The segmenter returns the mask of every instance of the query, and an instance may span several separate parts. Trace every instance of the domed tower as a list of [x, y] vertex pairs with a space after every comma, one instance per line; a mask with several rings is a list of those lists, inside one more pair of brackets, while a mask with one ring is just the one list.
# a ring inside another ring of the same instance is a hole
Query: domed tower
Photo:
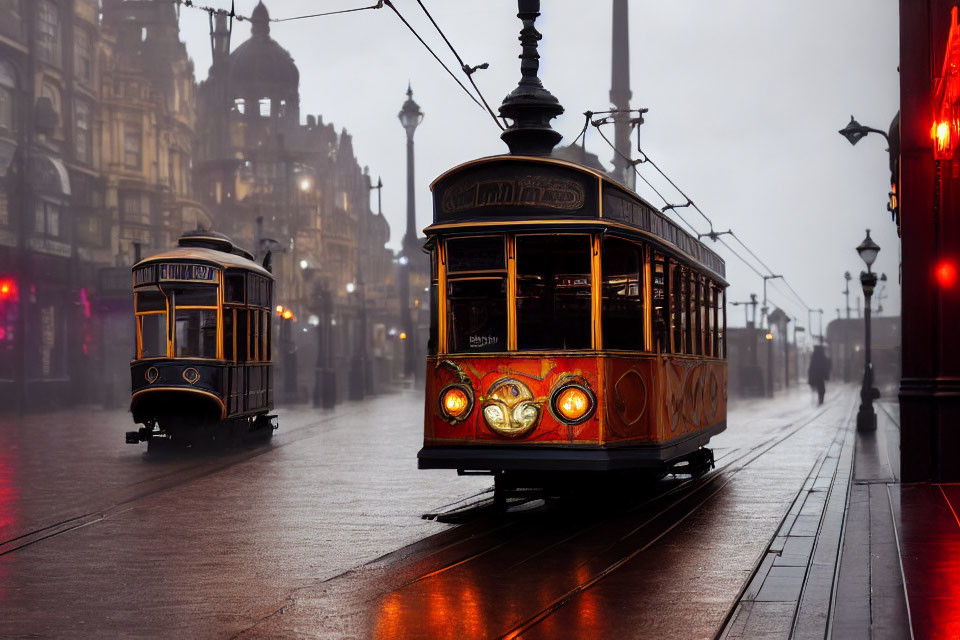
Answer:
[[265, 190], [265, 186], [256, 184], [256, 164], [277, 163], [279, 156], [286, 157], [290, 142], [296, 139], [299, 122], [299, 72], [289, 52], [271, 37], [269, 11], [261, 0], [251, 15], [252, 36], [228, 54], [231, 28], [227, 16], [218, 14], [212, 25], [211, 36], [214, 59], [207, 79], [201, 85], [199, 92], [199, 129], [207, 133], [202, 139], [201, 155], [196, 174], [203, 198], [214, 208], [226, 207], [217, 216], [216, 224], [243, 241], [252, 241], [253, 220], [236, 220], [235, 204]]
[[[257, 129], [266, 134], [282, 132], [284, 123], [290, 123], [295, 127], [299, 121], [299, 72], [290, 54], [270, 36], [269, 12], [261, 0], [254, 10], [251, 19], [253, 35], [229, 56], [229, 96], [238, 114], [243, 116], [249, 128]], [[246, 141], [255, 144], [267, 141], [260, 139]]]

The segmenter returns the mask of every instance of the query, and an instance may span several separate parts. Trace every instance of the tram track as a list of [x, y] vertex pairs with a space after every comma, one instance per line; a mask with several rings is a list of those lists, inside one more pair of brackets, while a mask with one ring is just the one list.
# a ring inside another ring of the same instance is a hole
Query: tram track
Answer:
[[[575, 597], [648, 549], [695, 513], [728, 485], [738, 473], [775, 447], [783, 443], [834, 407], [827, 407], [783, 435], [750, 448], [737, 458], [734, 463], [755, 454], [740, 465], [729, 470], [731, 463], [704, 476], [703, 481], [655, 515], [642, 523], [598, 554], [581, 563], [581, 567], [627, 541], [631, 537], [660, 522], [663, 526], [662, 530], [654, 529], [653, 534], [644, 537], [632, 544], [633, 550], [623, 554], [613, 554], [620, 556], [586, 580], [582, 581], [535, 614], [498, 637], [505, 640], [517, 638], [554, 613]], [[717, 480], [721, 482], [700, 500], [664, 523], [661, 518]], [[832, 440], [812, 468], [817, 468], [834, 440]], [[802, 484], [797, 496], [804, 491]], [[841, 425], [837, 431], [842, 430], [845, 425]]]
[[[141, 501], [231, 469], [239, 465], [282, 448], [314, 438], [348, 426], [336, 427], [318, 432], [318, 428], [358, 414], [354, 411], [342, 411], [274, 435], [270, 441], [244, 445], [240, 450], [225, 450], [213, 453], [215, 459], [208, 458], [200, 463], [129, 483], [112, 490], [113, 495], [122, 494], [136, 488], [141, 488], [131, 495], [110, 501], [102, 506], [86, 508], [82, 514], [51, 516], [54, 522], [0, 541], [0, 558], [40, 542], [75, 531], [125, 512]], [[171, 452], [143, 454], [153, 458], [144, 464], [156, 461], [181, 459], [185, 456], [210, 456], [211, 451], [187, 449], [177, 453]], [[375, 409], [367, 409], [368, 414]]]
[[[743, 471], [763, 456], [830, 412], [838, 410], [842, 396], [838, 396], [808, 417], [768, 428], [768, 436], [751, 446], [732, 448], [717, 457], [717, 467], [700, 478], [686, 478], [610, 515], [591, 520], [586, 526], [577, 526], [565, 531], [551, 530], [557, 538], [535, 549], [496, 569], [508, 573], [545, 557], [560, 556], [564, 547], [595, 548], [572, 569], [572, 574], [582, 576], [586, 568], [588, 574], [548, 603], [502, 633], [500, 638], [517, 638], [560, 610], [569, 602], [651, 547], [707, 504]], [[434, 564], [429, 570], [407, 575], [378, 597], [385, 597], [442, 577], [446, 573], [479, 562], [501, 550], [507, 556], [514, 552], [510, 545], [521, 547], [527, 544], [524, 533], [527, 524], [535, 530], [537, 514], [532, 511], [505, 523], [501, 520], [482, 519], [486, 526], [470, 526], [481, 522], [460, 525], [464, 537], [419, 556], [416, 561], [420, 566]], [[598, 546], [595, 540], [586, 545], [583, 540], [593, 532], [605, 531], [607, 543]], [[449, 555], [454, 556], [436, 566], [435, 559]], [[611, 529], [622, 529], [614, 536], [608, 536]], [[481, 506], [487, 498], [482, 498], [475, 503]]]

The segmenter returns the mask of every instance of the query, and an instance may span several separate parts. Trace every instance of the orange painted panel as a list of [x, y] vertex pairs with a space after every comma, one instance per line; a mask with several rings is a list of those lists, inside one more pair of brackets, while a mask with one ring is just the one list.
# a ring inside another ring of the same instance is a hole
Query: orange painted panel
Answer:
[[[566, 425], [557, 421], [551, 414], [548, 404], [551, 391], [567, 376], [575, 376], [601, 398], [597, 357], [516, 355], [509, 357], [446, 357], [428, 360], [425, 418], [425, 444], [447, 444], [458, 442], [488, 445], [534, 443], [551, 443], [557, 445], [598, 445], [600, 435], [600, 421], [604, 411], [601, 401], [590, 419], [579, 425]], [[495, 432], [487, 426], [481, 414], [481, 407], [484, 399], [494, 385], [506, 378], [514, 379], [530, 390], [534, 401], [540, 408], [538, 421], [531, 431], [519, 437], [506, 437]], [[451, 425], [440, 415], [439, 394], [445, 385], [464, 381], [474, 392], [474, 402], [470, 416], [459, 425]]]
[[[517, 355], [513, 356], [431, 358], [427, 364], [425, 411], [425, 445], [455, 444], [503, 445], [540, 444], [595, 447], [607, 445], [654, 444], [671, 440], [726, 421], [727, 387], [727, 364], [723, 361], [665, 356], [598, 357]], [[539, 420], [530, 431], [518, 437], [508, 437], [497, 433], [487, 426], [481, 414], [481, 408], [492, 387], [508, 378], [520, 383], [530, 391], [531, 401], [539, 406]], [[567, 425], [555, 420], [548, 406], [551, 392], [568, 377], [575, 377], [596, 394], [597, 405], [593, 415], [581, 425]], [[469, 415], [461, 424], [452, 425], [442, 417], [438, 396], [445, 386], [453, 383], [463, 383], [473, 391], [474, 401]]]

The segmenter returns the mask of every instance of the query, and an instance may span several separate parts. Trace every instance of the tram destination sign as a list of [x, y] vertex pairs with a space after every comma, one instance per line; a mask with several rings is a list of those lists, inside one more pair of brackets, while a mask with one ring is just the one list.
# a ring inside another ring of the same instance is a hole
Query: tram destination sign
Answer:
[[134, 282], [135, 286], [161, 281], [215, 282], [216, 278], [216, 269], [208, 265], [181, 263], [162, 263], [145, 266], [134, 270]]
[[527, 217], [590, 217], [596, 215], [598, 181], [567, 167], [517, 162], [499, 162], [495, 164], [480, 164], [469, 167], [437, 183], [434, 188], [434, 216], [437, 223], [463, 220], [510, 217], [520, 215]]

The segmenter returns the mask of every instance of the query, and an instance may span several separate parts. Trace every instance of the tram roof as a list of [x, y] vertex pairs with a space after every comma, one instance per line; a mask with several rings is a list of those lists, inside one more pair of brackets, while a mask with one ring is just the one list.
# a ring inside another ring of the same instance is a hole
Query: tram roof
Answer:
[[133, 265], [133, 269], [149, 264], [168, 261], [209, 263], [222, 268], [234, 268], [248, 270], [273, 279], [273, 275], [256, 262], [239, 255], [204, 247], [176, 247], [176, 248], [148, 257]]
[[[426, 230], [444, 230], [448, 225], [478, 223], [484, 225], [545, 218], [545, 213], [559, 222], [586, 221], [618, 227], [652, 236], [725, 278], [725, 261], [697, 238], [686, 232], [653, 205], [624, 185], [603, 172], [570, 161], [549, 157], [503, 154], [471, 160], [449, 169], [434, 180], [429, 187], [434, 193], [434, 209], [433, 224]], [[546, 184], [535, 183], [530, 185], [537, 194], [528, 201], [522, 187], [515, 182], [515, 172], [497, 172], [497, 166], [525, 165], [554, 170], [554, 177], [545, 176]], [[477, 168], [478, 179], [470, 184], [455, 179]], [[525, 206], [532, 211], [528, 217], [516, 210]], [[580, 178], [580, 183], [570, 182], [570, 178]], [[481, 180], [485, 191], [480, 193]]]

